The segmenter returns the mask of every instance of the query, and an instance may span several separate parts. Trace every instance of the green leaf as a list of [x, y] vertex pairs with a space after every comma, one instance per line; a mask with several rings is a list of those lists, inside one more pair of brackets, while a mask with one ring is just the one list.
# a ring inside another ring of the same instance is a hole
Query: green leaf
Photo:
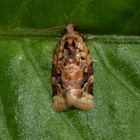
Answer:
[[[125, 139], [129, 140], [133, 139], [136, 140], [140, 139], [140, 54], [139, 56], [140, 48], [140, 27], [139, 8], [140, 2], [137, 0], [133, 1], [111, 1], [91, 0], [63, 1], [52, 0], [16, 1], [8, 1], [0, 0], [0, 7], [0, 79], [0, 134], [0, 139], [5, 140], [11, 140], [30, 139], [34, 140], [38, 139], [47, 140], [45, 139], [58, 140], [98, 140], [103, 139], [108, 140]], [[93, 58], [99, 62], [93, 64], [94, 68], [94, 108], [90, 111], [81, 111], [73, 108], [63, 112], [55, 112], [52, 107], [52, 84], [51, 77], [52, 63], [48, 61], [52, 59], [57, 45], [64, 33], [61, 29], [39, 34], [31, 34], [32, 31], [37, 31], [53, 27], [63, 26], [71, 21], [78, 25], [85, 25], [79, 26], [78, 31], [86, 36], [95, 35], [95, 39], [89, 40], [85, 39]]]

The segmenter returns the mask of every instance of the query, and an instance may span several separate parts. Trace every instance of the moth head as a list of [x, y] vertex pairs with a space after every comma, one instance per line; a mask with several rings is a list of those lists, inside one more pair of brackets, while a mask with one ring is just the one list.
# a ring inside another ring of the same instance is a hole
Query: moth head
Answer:
[[68, 33], [77, 32], [77, 27], [72, 23], [74, 22], [68, 22], [70, 23], [66, 26], [65, 27], [66, 32]]

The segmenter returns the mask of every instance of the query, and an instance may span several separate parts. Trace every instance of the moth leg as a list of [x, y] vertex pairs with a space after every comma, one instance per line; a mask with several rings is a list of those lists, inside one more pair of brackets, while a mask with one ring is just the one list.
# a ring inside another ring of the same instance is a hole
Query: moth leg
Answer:
[[88, 37], [81, 34], [80, 34], [83, 38], [90, 39], [94, 38], [96, 36], [92, 36]]
[[69, 109], [71, 106], [68, 105], [65, 98], [63, 96], [59, 95], [55, 95], [53, 98], [53, 106], [54, 110], [59, 112], [62, 111]]
[[92, 59], [92, 62], [99, 62], [96, 60]]
[[48, 60], [48, 62], [53, 62], [53, 59], [49, 59], [51, 60]]

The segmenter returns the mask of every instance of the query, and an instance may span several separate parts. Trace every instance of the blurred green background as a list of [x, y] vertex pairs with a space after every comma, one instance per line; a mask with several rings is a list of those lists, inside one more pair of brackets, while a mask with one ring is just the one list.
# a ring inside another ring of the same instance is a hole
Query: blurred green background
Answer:
[[[1, 0], [0, 5], [0, 80], [0, 140], [41, 140], [92, 140], [140, 140], [140, 36], [140, 0], [119, 0], [115, 1], [107, 0], [73, 0], [69, 1], [63, 0], [33, 0], [26, 0], [22, 1], [14, 0]], [[85, 39], [93, 58], [99, 62], [93, 64], [94, 68], [94, 108], [90, 111], [81, 111], [73, 108], [59, 113], [54, 111], [52, 107], [52, 84], [51, 77], [52, 63], [48, 61], [52, 59], [57, 45], [64, 33], [64, 29], [54, 30], [39, 34], [31, 34], [32, 31], [36, 32], [41, 30], [66, 25], [71, 21], [76, 25], [83, 25], [78, 27], [78, 31], [86, 36], [96, 35], [94, 39], [90, 40]]]

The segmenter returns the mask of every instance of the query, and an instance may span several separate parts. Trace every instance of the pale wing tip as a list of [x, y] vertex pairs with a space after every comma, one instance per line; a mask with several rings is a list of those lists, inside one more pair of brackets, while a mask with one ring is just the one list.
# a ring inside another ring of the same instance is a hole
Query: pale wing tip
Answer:
[[75, 107], [75, 108], [79, 108], [78, 109], [87, 111], [92, 109], [94, 104], [93, 97], [92, 95], [88, 94], [84, 97], [79, 98], [73, 94], [67, 94], [67, 100], [68, 104]]
[[[92, 109], [93, 107], [93, 102], [87, 103], [82, 103], [82, 102], [79, 104], [72, 105], [76, 108], [82, 110], [88, 111]], [[59, 112], [64, 111], [70, 108], [70, 107], [65, 104], [59, 104], [53, 103], [53, 107], [55, 111]]]
[[93, 97], [92, 95], [87, 94], [85, 98], [75, 98], [75, 97], [71, 95], [67, 96], [67, 100], [62, 97], [58, 96], [54, 96], [53, 99], [53, 107], [55, 111], [60, 112], [68, 109], [72, 106], [81, 110], [83, 110], [87, 111], [92, 109], [94, 104]]
[[68, 109], [69, 107], [64, 104], [59, 104], [53, 103], [53, 107], [55, 111], [60, 112]]
[[87, 103], [83, 102], [82, 104], [82, 102], [78, 105], [80, 106], [76, 108], [78, 108], [82, 110], [83, 110], [87, 111], [92, 109], [93, 107], [93, 103], [94, 105], [93, 101], [88, 101]]
[[58, 96], [54, 96], [53, 99], [53, 106], [54, 110], [59, 112], [62, 111], [69, 109], [71, 107], [65, 102], [67, 101], [63, 98]]
[[86, 102], [81, 100], [82, 101], [79, 101], [73, 105], [75, 107], [81, 110], [83, 110], [87, 111], [92, 109], [94, 104], [93, 100], [87, 100]]

